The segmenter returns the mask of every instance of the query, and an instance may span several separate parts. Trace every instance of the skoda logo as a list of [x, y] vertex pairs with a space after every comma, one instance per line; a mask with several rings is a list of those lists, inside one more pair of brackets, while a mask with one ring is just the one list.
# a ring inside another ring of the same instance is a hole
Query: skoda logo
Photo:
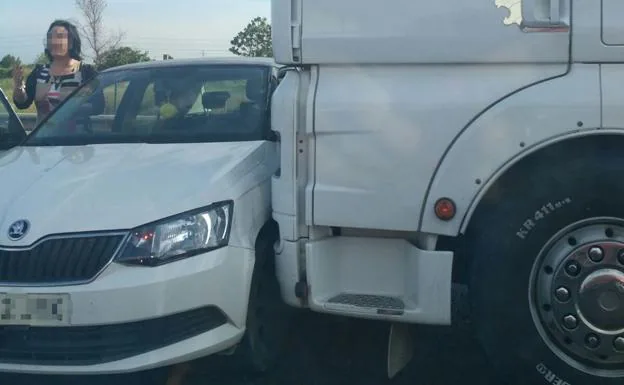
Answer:
[[22, 239], [27, 233], [29, 229], [30, 225], [27, 220], [19, 220], [11, 224], [8, 231], [8, 236], [11, 240], [16, 241]]

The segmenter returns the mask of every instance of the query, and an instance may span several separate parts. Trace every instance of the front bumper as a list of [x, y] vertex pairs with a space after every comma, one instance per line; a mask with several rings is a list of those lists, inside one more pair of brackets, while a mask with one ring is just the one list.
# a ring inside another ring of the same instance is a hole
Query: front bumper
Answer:
[[159, 267], [131, 267], [113, 263], [94, 281], [86, 285], [43, 287], [0, 287], [0, 293], [19, 294], [69, 294], [71, 306], [70, 326], [47, 327], [0, 326], [0, 371], [11, 372], [51, 374], [107, 374], [140, 371], [184, 362], [225, 350], [239, 342], [244, 333], [250, 282], [253, 270], [254, 254], [252, 250], [230, 246]]

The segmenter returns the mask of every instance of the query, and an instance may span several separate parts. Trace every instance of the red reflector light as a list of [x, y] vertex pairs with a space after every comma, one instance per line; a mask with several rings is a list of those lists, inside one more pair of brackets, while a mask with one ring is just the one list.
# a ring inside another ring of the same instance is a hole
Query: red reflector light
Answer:
[[436, 201], [434, 207], [435, 213], [438, 218], [442, 220], [450, 220], [455, 216], [456, 212], [456, 207], [453, 201], [449, 198], [441, 198]]

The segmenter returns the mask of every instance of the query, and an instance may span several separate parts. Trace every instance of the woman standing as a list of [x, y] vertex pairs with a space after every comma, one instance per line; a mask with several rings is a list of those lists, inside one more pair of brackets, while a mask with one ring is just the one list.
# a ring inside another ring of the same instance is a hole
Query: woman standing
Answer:
[[15, 106], [19, 109], [27, 109], [34, 101], [37, 112], [37, 124], [79, 86], [97, 74], [94, 67], [88, 64], [82, 63], [81, 50], [81, 42], [77, 28], [70, 22], [63, 20], [56, 20], [49, 27], [45, 41], [45, 53], [51, 63], [44, 65], [37, 65], [24, 82], [23, 77], [23, 68], [19, 66], [15, 67], [13, 71], [14, 90], [13, 99]]

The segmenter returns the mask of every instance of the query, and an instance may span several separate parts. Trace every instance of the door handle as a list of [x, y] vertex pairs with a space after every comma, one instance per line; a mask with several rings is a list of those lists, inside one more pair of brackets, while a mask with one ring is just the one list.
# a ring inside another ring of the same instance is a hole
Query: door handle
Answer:
[[520, 0], [522, 3], [522, 19], [521, 27], [524, 32], [565, 32], [569, 31], [569, 18], [570, 0]]
[[551, 24], [558, 24], [561, 22], [560, 9], [561, 3], [560, 5], [560, 0], [550, 0], [550, 18]]

